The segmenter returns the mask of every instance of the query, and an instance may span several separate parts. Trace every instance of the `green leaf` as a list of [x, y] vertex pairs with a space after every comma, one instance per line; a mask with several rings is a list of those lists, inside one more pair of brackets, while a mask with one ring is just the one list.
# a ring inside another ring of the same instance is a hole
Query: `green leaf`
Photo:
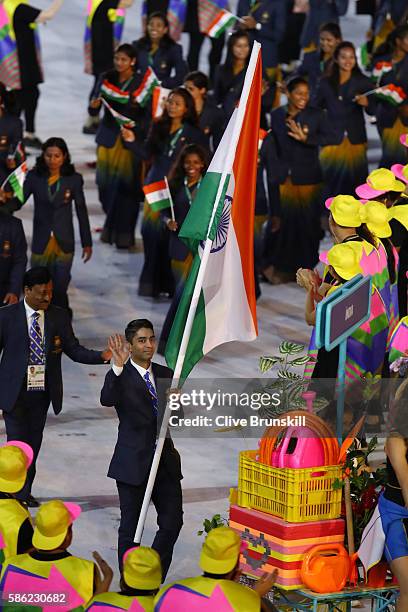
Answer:
[[336, 490], [342, 489], [344, 485], [344, 482], [341, 480], [337, 478], [334, 482], [333, 485], [333, 489]]
[[202, 536], [204, 532], [205, 531], [201, 530], [197, 532], [198, 537], [199, 536]]
[[286, 354], [290, 355], [298, 353], [303, 351], [305, 347], [304, 345], [292, 342], [287, 341], [283, 341], [279, 346], [279, 350], [281, 354]]
[[303, 377], [297, 373], [289, 372], [286, 370], [279, 370], [277, 373], [278, 378], [284, 379], [292, 381], [298, 381], [303, 380]]
[[284, 358], [276, 356], [261, 356], [259, 362], [259, 366], [262, 373], [264, 373], [271, 369], [272, 367], [278, 363], [283, 363], [284, 359]]
[[307, 355], [306, 355], [299, 357], [294, 359], [294, 360], [288, 362], [289, 365], [296, 366], [300, 366], [305, 365], [309, 360], [309, 356]]

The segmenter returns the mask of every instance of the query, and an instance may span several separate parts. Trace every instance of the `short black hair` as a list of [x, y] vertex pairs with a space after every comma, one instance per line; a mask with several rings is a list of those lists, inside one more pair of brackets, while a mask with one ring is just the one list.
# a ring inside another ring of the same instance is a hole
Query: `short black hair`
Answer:
[[207, 76], [202, 72], [198, 71], [194, 71], [187, 74], [184, 78], [184, 85], [188, 81], [192, 82], [194, 86], [200, 89], [204, 89], [209, 90], [209, 80]]
[[137, 319], [128, 323], [125, 330], [125, 334], [126, 340], [130, 343], [132, 343], [134, 337], [137, 332], [142, 328], [146, 328], [150, 329], [154, 332], [153, 324], [149, 320], [145, 319]]
[[286, 82], [286, 87], [289, 93], [290, 93], [300, 85], [306, 85], [310, 90], [310, 85], [306, 79], [302, 77], [298, 76], [297, 78], [296, 76], [291, 78]]
[[27, 288], [31, 289], [33, 286], [38, 285], [48, 284], [52, 279], [51, 275], [47, 267], [39, 266], [38, 267], [34, 267], [26, 271], [23, 278], [23, 288]]

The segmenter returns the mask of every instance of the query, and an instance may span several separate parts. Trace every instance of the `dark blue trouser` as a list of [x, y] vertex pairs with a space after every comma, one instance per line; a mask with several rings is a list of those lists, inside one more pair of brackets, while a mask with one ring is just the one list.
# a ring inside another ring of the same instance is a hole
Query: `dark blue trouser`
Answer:
[[[172, 559], [173, 549], [183, 524], [182, 493], [180, 480], [174, 478], [164, 470], [159, 470], [153, 490], [152, 500], [157, 512], [157, 523], [159, 528], [155, 536], [152, 546], [160, 555], [162, 566], [162, 581], [166, 576]], [[123, 554], [130, 548], [135, 546], [134, 539], [147, 482], [147, 480], [143, 484], [136, 486], [117, 481], [121, 514], [118, 536], [118, 550], [119, 568], [122, 569]]]

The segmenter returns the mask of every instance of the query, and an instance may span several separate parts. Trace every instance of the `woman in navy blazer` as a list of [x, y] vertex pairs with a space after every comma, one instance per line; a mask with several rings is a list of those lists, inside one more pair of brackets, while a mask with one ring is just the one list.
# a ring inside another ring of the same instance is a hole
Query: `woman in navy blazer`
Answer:
[[88, 215], [83, 186], [83, 179], [71, 162], [70, 154], [64, 139], [54, 137], [47, 140], [42, 146], [43, 152], [37, 159], [35, 167], [28, 173], [23, 186], [24, 203], [15, 198], [3, 207], [11, 211], [20, 209], [32, 194], [34, 201], [34, 208], [31, 265], [48, 267], [53, 283], [53, 304], [65, 308], [69, 306], [67, 292], [70, 280], [75, 247], [75, 240], [73, 220], [73, 204], [78, 221], [82, 246], [82, 258], [85, 264], [92, 257], [92, 240]]
[[164, 354], [164, 350], [179, 303], [193, 260], [192, 254], [185, 243], [178, 237], [178, 233], [200, 188], [201, 181], [208, 167], [208, 158], [206, 150], [195, 144], [191, 144], [184, 147], [178, 159], [169, 174], [169, 185], [174, 207], [174, 220], [172, 220], [170, 209], [161, 210], [161, 216], [169, 231], [169, 254], [175, 287], [175, 293], [164, 323], [158, 347], [158, 352]]
[[319, 36], [319, 48], [310, 52], [304, 53], [301, 64], [296, 71], [296, 75], [304, 77], [308, 79], [309, 84], [312, 97], [313, 97], [319, 81], [322, 76], [328, 69], [332, 60], [334, 52], [337, 46], [342, 40], [342, 36], [340, 26], [336, 23], [326, 23], [321, 26]]
[[[275, 143], [271, 150], [269, 162], [268, 182], [272, 185], [279, 182], [279, 207], [272, 203], [275, 216], [280, 215], [280, 228], [276, 235], [275, 244], [270, 257], [270, 267], [263, 272], [273, 284], [292, 281], [299, 267], [313, 268], [319, 261], [318, 249], [321, 236], [320, 222], [322, 183], [322, 173], [319, 160], [319, 147], [327, 142], [328, 136], [327, 122], [322, 111], [309, 106], [309, 87], [307, 81], [299, 77], [295, 77], [287, 85], [288, 104], [273, 111], [271, 115], [271, 130]], [[272, 158], [274, 149], [276, 158]]]
[[143, 75], [149, 66], [152, 68], [160, 82], [162, 87], [172, 89], [182, 85], [184, 77], [187, 72], [187, 65], [182, 56], [182, 47], [171, 38], [169, 34], [169, 24], [165, 15], [159, 12], [154, 12], [148, 16], [145, 36], [138, 40], [133, 42], [137, 57], [137, 64]]
[[[139, 158], [151, 163], [145, 179], [146, 185], [161, 181], [166, 177], [172, 165], [185, 145], [195, 143], [206, 147], [207, 139], [203, 133], [198, 127], [198, 121], [193, 99], [185, 88], [181, 87], [173, 90], [168, 97], [165, 109], [161, 118], [153, 123], [146, 142], [140, 141], [134, 131], [125, 129], [121, 131], [127, 147]], [[149, 205], [145, 202], [142, 226], [142, 233], [145, 259], [139, 283], [139, 295], [157, 297], [162, 293], [173, 294], [174, 288], [170, 267], [170, 260], [168, 254], [168, 233], [161, 219], [159, 212], [152, 211]]]
[[[144, 197], [141, 188], [141, 165], [124, 146], [122, 141], [119, 122], [114, 118], [110, 110], [106, 107], [96, 135], [97, 151], [97, 165], [96, 180], [101, 204], [106, 215], [106, 219], [101, 237], [102, 242], [116, 244], [117, 248], [133, 248], [135, 243], [135, 230], [140, 204]], [[136, 69], [136, 54], [131, 44], [122, 44], [116, 51], [114, 57], [115, 69], [104, 74], [95, 90], [95, 97], [90, 103], [89, 114], [98, 115], [103, 98], [113, 110], [135, 122], [139, 137], [143, 138], [146, 133], [145, 111], [133, 100], [133, 95], [141, 83], [144, 73]]]
[[377, 126], [382, 141], [382, 156], [379, 167], [389, 167], [393, 164], [398, 163], [405, 165], [407, 161], [407, 150], [400, 145], [400, 136], [408, 131], [408, 24], [395, 28], [388, 37], [387, 42], [379, 48], [373, 62], [373, 76], [378, 86], [387, 86], [392, 85], [398, 87], [405, 98], [402, 102], [396, 104], [381, 97], [378, 101], [376, 110]]
[[365, 96], [364, 93], [373, 89], [373, 84], [370, 79], [362, 74], [357, 64], [355, 49], [351, 42], [341, 42], [333, 54], [333, 62], [327, 76], [323, 77], [319, 83], [314, 102], [320, 108], [326, 110], [332, 134], [328, 146], [324, 147], [321, 153], [321, 161], [325, 183], [327, 191], [326, 196], [331, 197], [340, 194], [353, 196], [356, 185], [363, 183], [368, 173], [367, 148], [367, 135], [365, 125], [364, 111], [369, 114], [374, 114], [376, 103], [374, 96]]

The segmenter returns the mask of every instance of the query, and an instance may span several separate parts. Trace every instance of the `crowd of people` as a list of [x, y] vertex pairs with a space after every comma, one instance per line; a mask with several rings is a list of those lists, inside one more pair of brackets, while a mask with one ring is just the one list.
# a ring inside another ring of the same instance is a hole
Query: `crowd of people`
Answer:
[[[208, 74], [199, 70], [201, 49], [206, 36], [204, 2], [144, 1], [143, 6], [143, 36], [135, 41], [121, 42], [125, 12], [134, 0], [91, 0], [88, 5], [85, 39], [85, 70], [94, 77], [83, 132], [96, 140], [95, 181], [105, 218], [99, 241], [114, 248], [137, 252], [136, 233], [140, 214], [144, 256], [137, 295], [152, 298], [166, 296], [171, 300], [158, 343], [158, 352], [163, 353], [194, 256], [178, 235], [229, 120], [240, 98], [254, 40], [262, 44], [263, 80], [259, 138], [254, 235], [256, 297], [261, 296], [261, 282], [277, 285], [295, 281], [306, 290], [305, 321], [314, 328], [317, 304], [358, 274], [372, 277], [371, 318], [347, 340], [347, 385], [370, 376], [388, 378], [397, 355], [404, 355], [402, 333], [407, 316], [408, 226], [408, 17], [405, 0], [358, 1], [358, 10], [372, 16], [372, 28], [358, 50], [342, 31], [340, 18], [348, 9], [348, 0], [238, 1], [234, 30], [211, 39]], [[273, 584], [274, 574], [258, 582], [253, 591], [236, 583], [241, 543], [235, 531], [224, 526], [208, 533], [199, 562], [204, 575], [162, 587], [182, 525], [181, 460], [169, 437], [153, 492], [159, 528], [152, 548], [133, 546], [165, 394], [158, 379], [171, 380], [171, 370], [151, 362], [156, 346], [152, 323], [143, 318], [130, 322], [122, 336], [111, 336], [104, 351], [85, 349], [74, 336], [68, 293], [75, 250], [74, 211], [77, 217], [84, 264], [94, 255], [83, 177], [75, 168], [66, 140], [56, 135], [42, 143], [36, 133], [35, 118], [42, 75], [37, 26], [54, 18], [64, 0], [53, 0], [48, 9], [39, 10], [22, 1], [0, 0], [0, 16], [6, 26], [0, 32], [0, 269], [0, 402], [9, 442], [0, 449], [0, 543], [4, 542], [0, 590], [6, 595], [17, 571], [20, 580], [49, 577], [51, 566], [56, 568], [55, 585], [62, 575], [72, 588], [73, 607], [95, 608], [102, 604], [128, 609], [134, 599], [146, 610], [174, 610], [198, 605], [193, 597], [202, 597], [216, 609], [253, 610], [274, 609], [265, 596]], [[120, 423], [118, 440], [108, 474], [117, 484], [121, 514], [118, 543], [121, 592], [108, 593], [113, 572], [96, 552], [95, 563], [69, 554], [73, 526], [81, 507], [55, 499], [41, 505], [33, 522], [27, 508], [40, 505], [31, 492], [50, 403], [57, 415], [62, 409], [61, 354], [81, 363], [106, 364], [113, 360], [101, 393], [101, 404], [115, 408]], [[408, 457], [406, 432], [398, 425], [386, 446], [390, 484], [379, 507], [383, 517], [408, 505]], [[401, 520], [399, 532], [390, 532], [386, 556], [401, 586], [400, 609], [408, 609], [408, 550]], [[317, 349], [313, 330], [305, 374], [311, 381], [336, 380], [339, 352]], [[173, 208], [155, 210], [145, 198], [144, 188], [165, 181], [168, 185]], [[34, 203], [30, 270], [26, 271], [28, 247], [22, 223], [14, 214], [32, 197]], [[379, 167], [369, 171], [367, 121], [376, 126], [381, 152]], [[366, 425], [377, 433], [381, 424], [381, 404], [372, 402]], [[152, 75], [163, 99], [158, 103], [145, 84]], [[321, 241], [328, 233], [335, 245], [322, 254]], [[186, 54], [179, 40], [182, 30], [190, 35]], [[226, 0], [211, 3], [219, 11], [229, 9]], [[41, 150], [33, 164], [26, 155]], [[315, 270], [320, 260], [325, 266], [322, 276]], [[328, 387], [328, 400], [333, 399], [336, 386]]]

